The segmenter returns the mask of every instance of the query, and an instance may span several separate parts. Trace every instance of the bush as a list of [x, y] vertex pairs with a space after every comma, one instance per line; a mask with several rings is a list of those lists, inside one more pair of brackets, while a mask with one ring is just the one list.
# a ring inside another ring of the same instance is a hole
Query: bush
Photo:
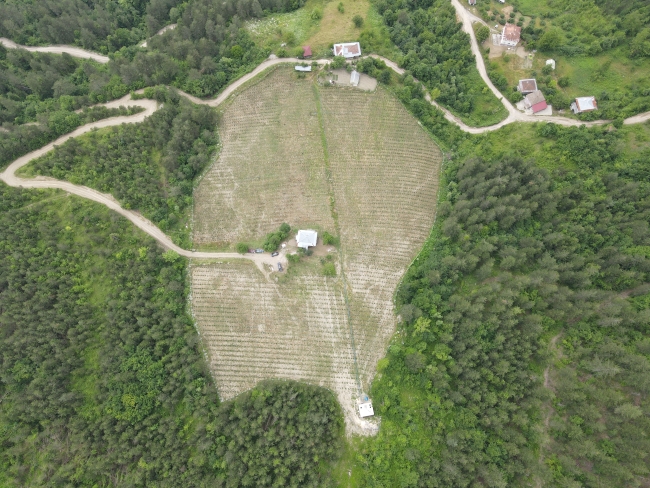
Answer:
[[479, 43], [483, 43], [484, 41], [488, 39], [490, 33], [490, 29], [483, 25], [477, 30], [476, 36]]
[[364, 23], [364, 19], [359, 15], [358, 14], [354, 16], [352, 20], [356, 28], [360, 28], [362, 27]]
[[331, 234], [329, 232], [325, 231], [322, 237], [324, 246], [325, 245], [338, 245], [339, 243], [339, 239]]
[[237, 243], [236, 246], [236, 251], [241, 254], [245, 254], [248, 250], [248, 245], [244, 243]]
[[331, 64], [332, 69], [337, 69], [341, 68], [345, 66], [346, 62], [345, 58], [342, 56], [335, 56]]
[[267, 234], [264, 243], [262, 247], [265, 251], [269, 252], [273, 252], [277, 250], [281, 242], [288, 237], [290, 231], [290, 227], [287, 223], [283, 223], [280, 227], [278, 231], [271, 233]]
[[322, 12], [320, 9], [316, 8], [312, 10], [311, 15], [311, 19], [314, 20], [320, 20], [322, 17]]
[[570, 80], [568, 77], [564, 76], [565, 77], [560, 77], [557, 82], [559, 87], [565, 88], [569, 86], [570, 84]]
[[337, 9], [340, 13], [344, 13], [345, 10], [342, 2], [339, 2], [338, 7], [337, 5]]
[[322, 272], [324, 276], [327, 276], [331, 277], [336, 276], [336, 269], [334, 264], [330, 262], [328, 262], [323, 265]]

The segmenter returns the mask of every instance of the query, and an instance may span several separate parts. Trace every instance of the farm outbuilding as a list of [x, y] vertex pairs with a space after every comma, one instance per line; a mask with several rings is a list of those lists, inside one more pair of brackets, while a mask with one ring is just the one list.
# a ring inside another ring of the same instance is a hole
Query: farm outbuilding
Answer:
[[296, 65], [295, 68], [296, 71], [303, 72], [310, 72], [312, 71], [312, 67], [310, 66], [304, 66]]
[[524, 99], [524, 106], [529, 109], [531, 109], [533, 113], [539, 112], [547, 108], [547, 103], [543, 94], [540, 90], [537, 90], [528, 94]]
[[476, 0], [468, 0], [469, 5], [472, 6], [476, 5]]
[[519, 43], [521, 34], [521, 27], [509, 23], [504, 26], [501, 38], [501, 44], [504, 45], [514, 47]]
[[535, 79], [524, 79], [519, 81], [517, 89], [524, 95], [531, 93], [537, 90], [537, 85]]
[[303, 58], [311, 58], [312, 56], [311, 46], [304, 46], [303, 49]]
[[360, 403], [359, 406], [359, 413], [361, 418], [372, 416], [374, 415], [374, 410], [371, 402], [367, 402], [365, 403]]
[[351, 58], [355, 58], [361, 56], [361, 48], [359, 42], [354, 42], [350, 43], [344, 43], [334, 44], [333, 49], [334, 56], [342, 56], [347, 59]]
[[317, 242], [317, 232], [313, 230], [299, 230], [296, 237], [297, 245], [300, 248], [306, 249], [316, 246]]
[[576, 98], [570, 107], [574, 114], [592, 111], [597, 109], [597, 102], [594, 96], [589, 97], [582, 97]]
[[355, 70], [353, 70], [350, 75], [350, 84], [355, 87], [358, 86], [360, 79], [360, 74]]

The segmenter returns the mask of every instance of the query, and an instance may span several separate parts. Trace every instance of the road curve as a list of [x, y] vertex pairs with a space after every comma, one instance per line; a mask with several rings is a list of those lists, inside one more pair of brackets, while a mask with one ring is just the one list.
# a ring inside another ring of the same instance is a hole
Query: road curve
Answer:
[[9, 49], [24, 49], [31, 52], [38, 52], [59, 54], [66, 53], [74, 57], [93, 60], [100, 63], [105, 64], [109, 62], [109, 57], [77, 47], [65, 45], [37, 46], [26, 46], [17, 44], [9, 39], [5, 38], [0, 38], [0, 44]]

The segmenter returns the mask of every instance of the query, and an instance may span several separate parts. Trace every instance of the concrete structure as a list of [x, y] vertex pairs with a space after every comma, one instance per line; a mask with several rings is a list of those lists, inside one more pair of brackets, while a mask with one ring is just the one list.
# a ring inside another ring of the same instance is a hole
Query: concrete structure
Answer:
[[367, 402], [365, 403], [360, 403], [359, 406], [359, 413], [361, 418], [372, 416], [374, 415], [374, 411], [371, 402]]
[[476, 0], [468, 0], [470, 6], [472, 6], [476, 5]]
[[296, 65], [295, 68], [296, 71], [305, 72], [310, 72], [312, 71], [312, 67], [310, 66], [304, 66]]
[[347, 59], [354, 58], [361, 56], [361, 48], [359, 42], [355, 42], [351, 43], [346, 43], [334, 44], [333, 48], [333, 52], [335, 56], [342, 56]]
[[524, 108], [531, 109], [533, 113], [539, 112], [547, 108], [547, 103], [543, 94], [539, 89], [527, 95], [524, 99]]
[[574, 114], [592, 111], [597, 109], [597, 102], [594, 96], [590, 97], [582, 97], [576, 98], [570, 107]]
[[501, 44], [506, 46], [515, 47], [519, 43], [520, 39], [521, 31], [521, 27], [517, 26], [513, 24], [507, 23], [504, 27], [501, 38]]
[[535, 79], [524, 79], [519, 81], [517, 89], [524, 95], [531, 93], [537, 90], [537, 85]]
[[313, 230], [299, 230], [297, 234], [296, 240], [297, 242], [297, 246], [304, 249], [308, 249], [310, 247], [316, 246], [317, 242], [317, 232]]
[[312, 54], [312, 52], [310, 46], [304, 46], [303, 49], [303, 58], [311, 58]]
[[556, 64], [555, 60], [551, 59], [547, 59], [545, 64], [548, 65], [550, 65], [554, 71], [556, 68]]
[[355, 87], [358, 86], [360, 79], [360, 74], [355, 70], [353, 70], [350, 75], [350, 84]]

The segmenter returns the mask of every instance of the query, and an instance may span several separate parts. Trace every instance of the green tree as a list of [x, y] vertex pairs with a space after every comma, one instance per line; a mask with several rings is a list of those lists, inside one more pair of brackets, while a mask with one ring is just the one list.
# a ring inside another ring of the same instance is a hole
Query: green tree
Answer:
[[544, 33], [541, 37], [538, 42], [538, 48], [543, 51], [552, 51], [560, 47], [564, 43], [564, 38], [561, 30], [556, 27], [552, 27]]
[[477, 42], [482, 43], [486, 40], [487, 40], [490, 34], [490, 30], [487, 26], [481, 25], [478, 29], [476, 33]]
[[356, 28], [360, 28], [362, 27], [364, 23], [364, 19], [358, 14], [354, 16], [353, 16], [352, 20]]

